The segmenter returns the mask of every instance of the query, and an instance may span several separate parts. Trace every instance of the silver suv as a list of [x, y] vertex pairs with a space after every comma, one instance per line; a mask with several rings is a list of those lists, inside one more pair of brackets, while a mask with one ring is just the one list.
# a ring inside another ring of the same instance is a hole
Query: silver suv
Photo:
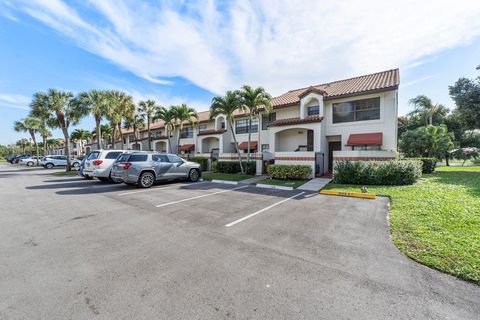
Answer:
[[149, 188], [157, 181], [163, 180], [184, 179], [194, 182], [198, 181], [201, 175], [200, 164], [193, 162], [189, 162], [175, 155], [162, 153], [150, 152], [134, 152], [120, 155], [114, 163], [111, 174], [112, 179], [119, 182], [123, 182], [129, 185], [133, 185], [138, 184], [139, 187], [145, 188]]

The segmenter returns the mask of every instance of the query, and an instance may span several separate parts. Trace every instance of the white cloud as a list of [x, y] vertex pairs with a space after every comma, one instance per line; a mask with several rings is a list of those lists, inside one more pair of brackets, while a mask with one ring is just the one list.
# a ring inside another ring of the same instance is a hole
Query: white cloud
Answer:
[[15, 94], [8, 94], [0, 93], [0, 107], [5, 107], [19, 109], [26, 110], [30, 110], [29, 106], [31, 101], [31, 97]]
[[17, 5], [18, 9], [25, 12], [75, 41], [80, 46], [152, 82], [167, 84], [170, 77], [182, 77], [201, 87], [216, 93], [222, 93], [227, 89], [236, 88], [245, 83], [264, 86], [274, 94], [297, 87], [395, 67], [412, 67], [429, 57], [449, 48], [467, 44], [480, 35], [480, 0], [458, 0], [454, 5], [448, 0], [402, 1], [365, 0], [335, 1], [305, 0], [301, 2], [282, 0], [216, 2], [212, 1], [186, 2], [169, 1], [152, 4], [115, 0], [92, 1], [76, 9], [58, 0], [29, 0]]

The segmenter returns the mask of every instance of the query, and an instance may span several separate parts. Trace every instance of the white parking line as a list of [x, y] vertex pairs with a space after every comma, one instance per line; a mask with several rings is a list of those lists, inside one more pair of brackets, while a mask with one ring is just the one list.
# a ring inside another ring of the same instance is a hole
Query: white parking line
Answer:
[[166, 187], [156, 188], [152, 188], [144, 190], [134, 191], [118, 194], [118, 196], [122, 196], [132, 194], [147, 192], [151, 191], [167, 189], [171, 189], [176, 187], [179, 185], [189, 186], [190, 185], [197, 185], [205, 183], [206, 182], [197, 182], [195, 183], [187, 184], [183, 184], [177, 183], [177, 184]]
[[305, 194], [305, 192], [301, 192], [289, 198], [288, 198], [273, 204], [267, 207], [257, 211], [244, 217], [232, 222], [225, 225], [225, 227], [230, 227], [241, 222], [257, 215], [265, 211], [270, 209], [283, 203], [299, 196], [303, 194]]
[[228, 192], [244, 188], [248, 187], [248, 185], [246, 186], [244, 186], [226, 190], [219, 191], [202, 195], [184, 199], [176, 201], [169, 202], [164, 204], [157, 205], [156, 207], [161, 207], [179, 203], [196, 199], [210, 196], [214, 195]]

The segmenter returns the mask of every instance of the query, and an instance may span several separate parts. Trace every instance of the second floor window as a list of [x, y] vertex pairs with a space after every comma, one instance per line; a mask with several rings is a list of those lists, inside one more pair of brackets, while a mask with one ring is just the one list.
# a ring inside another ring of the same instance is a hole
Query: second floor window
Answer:
[[193, 138], [193, 128], [191, 127], [186, 127], [181, 130], [181, 136], [179, 137], [184, 138]]
[[277, 113], [273, 112], [268, 114], [263, 114], [262, 117], [262, 130], [267, 130], [272, 122], [276, 121], [276, 114]]
[[310, 116], [315, 115], [319, 115], [319, 106], [317, 105], [315, 106], [311, 106], [307, 107], [307, 115]]
[[199, 125], [198, 128], [198, 132], [200, 133], [205, 131], [207, 127], [206, 125]]
[[380, 119], [380, 98], [374, 98], [370, 99], [366, 99], [347, 102], [339, 103], [335, 103], [332, 105], [333, 113], [332, 122], [335, 123], [353, 122], [357, 121], [376, 120]]
[[[237, 120], [235, 124], [235, 130], [236, 134], [241, 134], [250, 132], [249, 131], [249, 119], [240, 119], [242, 120]], [[258, 132], [258, 119], [252, 119], [251, 133], [255, 133]]]

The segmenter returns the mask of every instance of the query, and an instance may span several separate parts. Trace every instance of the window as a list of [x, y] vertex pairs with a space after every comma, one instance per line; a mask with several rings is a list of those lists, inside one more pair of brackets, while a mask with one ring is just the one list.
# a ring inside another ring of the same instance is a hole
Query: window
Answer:
[[133, 154], [129, 156], [128, 162], [140, 162], [147, 161], [148, 155], [146, 154]]
[[374, 98], [370, 99], [366, 99], [341, 103], [336, 103], [332, 105], [333, 113], [332, 119], [333, 123], [339, 123], [359, 121], [373, 120], [380, 119], [380, 98]]
[[152, 140], [153, 138], [157, 138], [161, 136], [162, 136], [162, 131], [160, 130], [156, 130], [158, 131], [152, 131], [151, 134]]
[[225, 122], [221, 122], [221, 129], [225, 129]]
[[267, 115], [268, 114], [263, 114], [262, 117], [262, 130], [267, 130], [272, 122], [276, 121], [276, 113], [270, 113]]
[[269, 144], [262, 144], [261, 147], [261, 152], [268, 152], [269, 148]]
[[123, 163], [127, 162], [130, 156], [130, 154], [122, 154], [121, 157], [120, 155], [116, 161], [118, 163]]
[[167, 155], [169, 162], [174, 163], [183, 163], [183, 159], [180, 158], [180, 157], [173, 155]]
[[119, 155], [123, 153], [124, 152], [109, 152], [105, 157], [105, 159], [116, 159]]
[[315, 106], [311, 106], [307, 107], [307, 115], [310, 116], [315, 115], [319, 115], [319, 106], [317, 105]]
[[191, 127], [186, 127], [181, 130], [181, 136], [179, 137], [184, 138], [193, 138], [193, 128]]
[[[235, 130], [237, 134], [247, 133], [249, 132], [248, 127], [249, 123], [249, 119], [243, 119], [241, 120], [237, 120], [236, 123], [236, 130]], [[252, 122], [251, 133], [255, 133], [258, 132], [258, 119], [252, 119]]]
[[199, 125], [198, 128], [198, 132], [200, 133], [205, 131], [207, 127], [206, 125]]
[[154, 161], [165, 162], [169, 162], [169, 160], [167, 156], [165, 155], [154, 154], [153, 156], [152, 154], [152, 160]]

